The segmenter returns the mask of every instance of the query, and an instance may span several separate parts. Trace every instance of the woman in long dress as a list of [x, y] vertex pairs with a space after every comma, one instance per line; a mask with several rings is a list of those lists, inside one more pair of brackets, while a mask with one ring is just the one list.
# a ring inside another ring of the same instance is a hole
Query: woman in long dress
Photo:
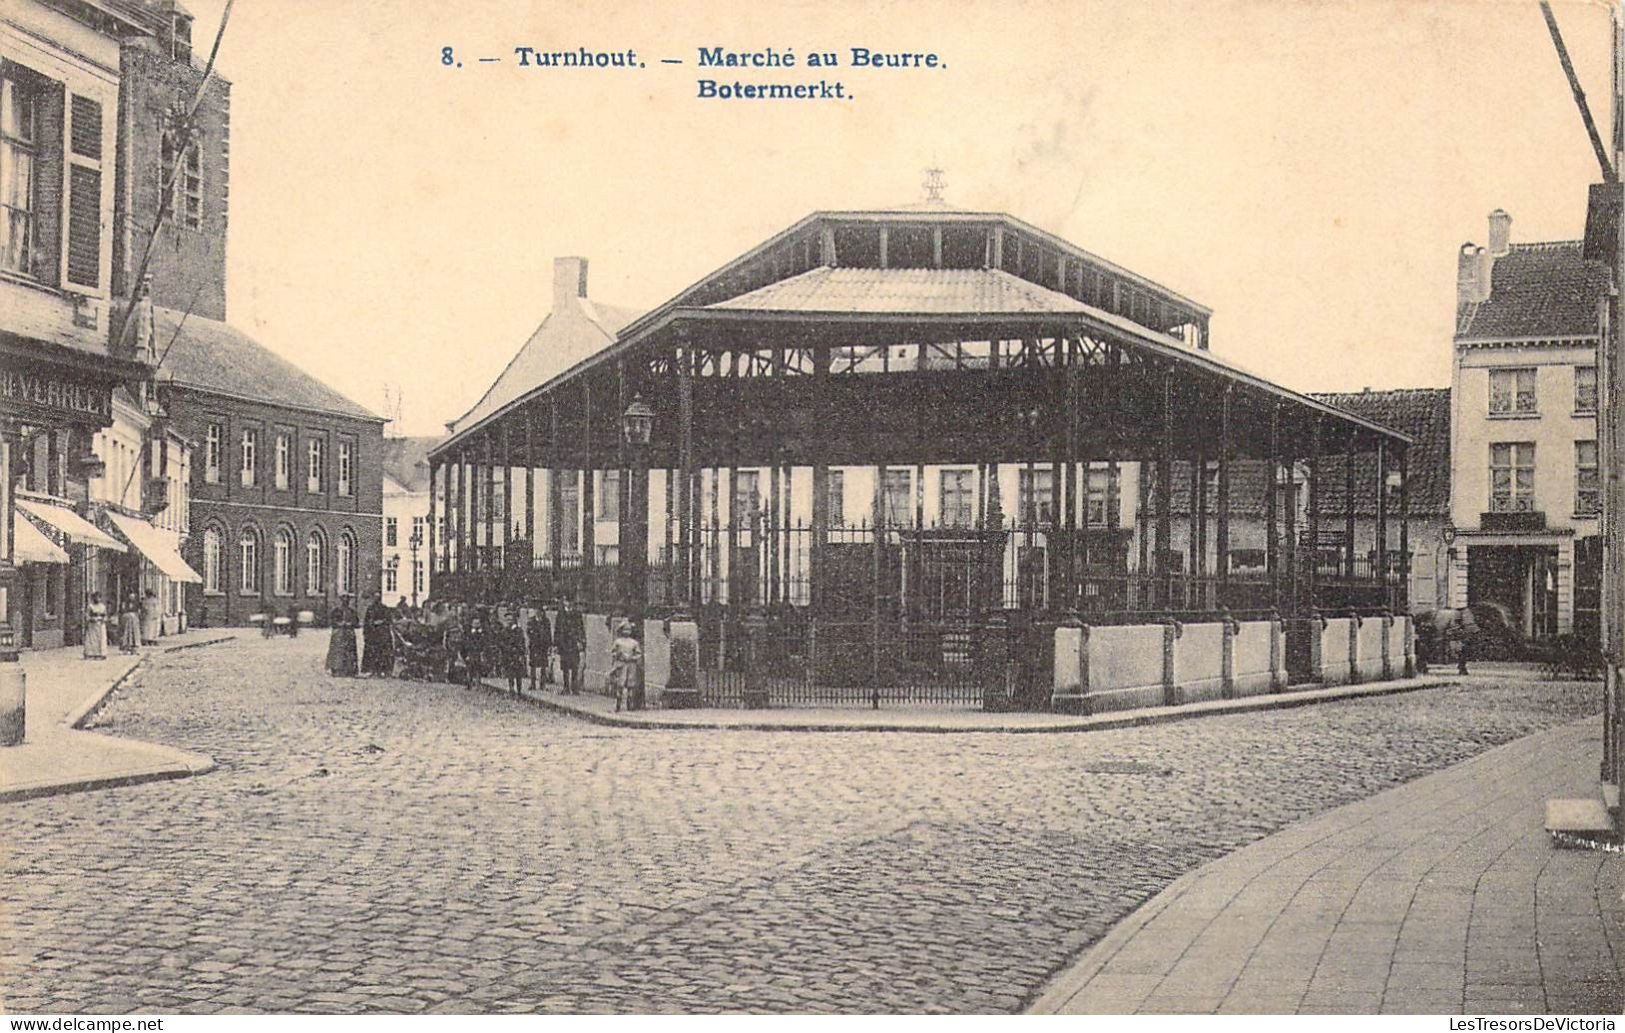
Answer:
[[85, 659], [101, 660], [106, 658], [108, 607], [102, 602], [98, 593], [92, 593], [86, 613], [86, 627], [83, 645], [83, 655]]
[[337, 677], [354, 677], [357, 671], [356, 633], [357, 617], [346, 596], [331, 613], [331, 630], [326, 662], [327, 673]]
[[140, 628], [141, 610], [140, 603], [135, 593], [132, 591], [127, 594], [119, 615], [120, 641], [121, 650], [126, 653], [136, 653], [140, 645]]
[[142, 602], [142, 616], [141, 638], [144, 644], [157, 645], [160, 632], [160, 602], [158, 596], [152, 589], [147, 589]]

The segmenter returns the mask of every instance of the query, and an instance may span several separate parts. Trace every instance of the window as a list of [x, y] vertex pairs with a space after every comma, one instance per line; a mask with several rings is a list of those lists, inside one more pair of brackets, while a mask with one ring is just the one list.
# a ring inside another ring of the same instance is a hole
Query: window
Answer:
[[291, 459], [291, 440], [289, 435], [285, 433], [278, 433], [275, 438], [274, 455], [274, 485], [277, 490], [287, 490], [289, 486]]
[[257, 458], [257, 430], [251, 428], [243, 430], [241, 438], [241, 463], [240, 476], [241, 484], [246, 487], [252, 487], [256, 482]]
[[1040, 525], [1051, 522], [1054, 514], [1053, 495], [1053, 471], [1049, 469], [1034, 469], [1022, 468], [1019, 473], [1020, 510], [1016, 517], [1020, 525], [1034, 518]]
[[1105, 526], [1109, 523], [1110, 487], [1111, 474], [1109, 469], [1097, 469], [1089, 468], [1086, 474], [1086, 520], [1090, 526]]
[[5, 218], [0, 223], [0, 269], [31, 275], [35, 232], [35, 173], [38, 94], [0, 65], [0, 204]]
[[1231, 571], [1263, 571], [1266, 567], [1266, 555], [1264, 549], [1234, 549], [1229, 552], [1229, 562]]
[[398, 590], [397, 571], [394, 565], [386, 565], [383, 570], [383, 590], [388, 593], [396, 593]]
[[1534, 443], [1495, 443], [1490, 446], [1491, 512], [1521, 512], [1532, 511], [1534, 507]]
[[841, 527], [845, 525], [844, 502], [844, 471], [838, 470], [830, 470], [827, 474], [827, 494], [828, 514], [827, 521], [829, 527]]
[[411, 541], [415, 542], [422, 546], [426, 544], [424, 537], [425, 532], [426, 520], [424, 516], [419, 515], [412, 518], [412, 526]]
[[759, 487], [759, 471], [751, 470], [735, 470], [734, 475], [734, 494], [730, 520], [745, 528], [751, 527], [760, 508]]
[[68, 164], [67, 233], [66, 279], [72, 284], [94, 288], [101, 287], [102, 171], [102, 112], [100, 102], [74, 94], [69, 110], [70, 122], [66, 152]]
[[599, 504], [596, 519], [608, 521], [617, 521], [619, 517], [620, 470], [606, 470], [601, 475], [599, 481]]
[[969, 527], [973, 522], [972, 479], [973, 470], [942, 470], [940, 477], [940, 521], [943, 526], [954, 527]]
[[384, 537], [384, 545], [391, 547], [395, 547], [398, 543], [398, 521], [396, 517], [391, 516], [385, 518]]
[[580, 516], [579, 509], [580, 487], [579, 480], [572, 475], [560, 479], [560, 548], [561, 554], [577, 555], [580, 550]]
[[1574, 412], [1579, 413], [1595, 413], [1597, 409], [1598, 394], [1597, 389], [1597, 366], [1577, 366], [1574, 370]]
[[340, 534], [337, 550], [337, 590], [340, 595], [353, 595], [355, 580], [354, 572], [355, 554], [355, 542], [349, 530]]
[[412, 560], [412, 591], [415, 596], [424, 593], [424, 563], [420, 560]]
[[307, 491], [313, 493], [319, 493], [323, 491], [324, 470], [324, 441], [320, 438], [311, 438], [308, 443]]
[[202, 565], [203, 589], [205, 593], [213, 594], [221, 592], [220, 576], [221, 564], [221, 536], [218, 530], [210, 528], [205, 530], [203, 537]]
[[57, 571], [47, 569], [44, 578], [43, 608], [45, 617], [55, 617], [59, 613], [60, 595]]
[[1489, 414], [1494, 415], [1523, 415], [1536, 413], [1536, 370], [1532, 368], [1490, 370], [1490, 385]]
[[313, 531], [307, 541], [306, 548], [306, 594], [311, 595], [323, 594], [324, 584], [324, 542], [320, 531]]
[[221, 474], [223, 430], [221, 424], [210, 424], [207, 429], [206, 436], [205, 465], [205, 479], [207, 483], [216, 484], [220, 482]]
[[337, 493], [341, 496], [348, 496], [352, 494], [352, 442], [342, 439], [338, 444], [337, 462], [338, 466], [337, 476], [338, 480]]
[[1575, 515], [1595, 515], [1601, 512], [1598, 443], [1594, 440], [1575, 442]]
[[906, 468], [884, 469], [883, 486], [883, 519], [887, 526], [903, 526], [912, 524], [914, 511], [912, 484], [912, 471]]
[[179, 62], [190, 63], [191, 57], [192, 17], [180, 12], [173, 12], [172, 18], [171, 46], [170, 50], [172, 59]]
[[295, 545], [293, 532], [286, 527], [278, 530], [274, 546], [273, 566], [274, 592], [278, 595], [293, 595], [293, 568]]
[[176, 152], [181, 146], [181, 135], [175, 127], [166, 125], [160, 128], [161, 181], [158, 186], [161, 192], [166, 185], [173, 183], [169, 215], [187, 229], [197, 230], [201, 228], [202, 192], [201, 188], [200, 149], [196, 140], [186, 140], [179, 175], [176, 174]]
[[259, 594], [259, 536], [253, 528], [244, 528], [239, 541], [239, 552], [240, 570], [239, 593], [247, 595]]

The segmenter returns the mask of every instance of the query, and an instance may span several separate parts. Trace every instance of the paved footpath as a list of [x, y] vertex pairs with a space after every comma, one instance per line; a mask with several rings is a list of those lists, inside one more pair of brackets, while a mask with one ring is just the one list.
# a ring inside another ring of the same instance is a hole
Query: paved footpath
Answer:
[[[1283, 709], [1358, 699], [1371, 699], [1439, 687], [1471, 679], [1436, 674], [1369, 683], [1307, 688], [1247, 697], [1113, 711], [1083, 717], [1053, 712], [989, 712], [978, 706], [916, 706], [889, 704], [875, 709], [865, 706], [836, 707], [782, 706], [760, 709], [713, 707], [668, 710], [657, 705], [638, 712], [616, 710], [614, 698], [599, 691], [567, 695], [548, 689], [537, 693], [525, 688], [521, 695], [553, 710], [602, 725], [642, 729], [753, 731], [960, 733], [1064, 733], [1098, 731]], [[486, 685], [501, 692], [503, 682], [487, 678]]]
[[84, 660], [80, 646], [24, 652], [19, 663], [26, 676], [26, 723], [24, 744], [0, 749], [0, 802], [206, 773], [215, 766], [210, 758], [184, 749], [81, 730], [92, 723], [95, 709], [152, 655], [210, 644], [234, 637], [238, 633], [216, 629], [199, 629], [164, 639], [131, 655], [113, 649], [103, 661]]
[[1031, 1010], [1046, 1013], [1620, 1013], [1625, 944], [1622, 861], [1618, 853], [1553, 848], [1543, 828], [1545, 799], [1594, 793], [1601, 735], [1597, 719], [1587, 719], [1522, 739], [1442, 771], [1290, 827], [1182, 877], [1120, 924], [1048, 988]]

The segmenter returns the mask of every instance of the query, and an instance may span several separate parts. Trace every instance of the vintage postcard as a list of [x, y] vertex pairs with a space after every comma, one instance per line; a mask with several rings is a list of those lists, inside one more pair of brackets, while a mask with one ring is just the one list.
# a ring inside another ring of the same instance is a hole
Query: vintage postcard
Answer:
[[1625, 907], [1618, 826], [1625, 593], [1620, 277], [1625, 275], [1625, 10], [1604, 0], [830, 1], [309, 0], [4, 0], [0, 15], [0, 1000], [13, 1029], [159, 1029], [203, 1015], [1172, 1015], [1365, 1015], [1479, 1030], [1488, 1016], [1548, 1016], [1521, 1029], [1610, 1029], [1625, 1002]]

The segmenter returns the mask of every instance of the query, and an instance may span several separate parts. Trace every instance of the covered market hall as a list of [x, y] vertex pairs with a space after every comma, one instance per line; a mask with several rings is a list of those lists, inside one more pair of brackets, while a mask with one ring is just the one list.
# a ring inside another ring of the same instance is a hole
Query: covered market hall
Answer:
[[[552, 312], [487, 393], [431, 453], [431, 561], [437, 597], [481, 604], [550, 605], [567, 594], [590, 615], [631, 619], [644, 635], [651, 695], [665, 706], [955, 704], [1092, 711], [1285, 689], [1294, 684], [1393, 676], [1411, 663], [1411, 629], [1406, 614], [1405, 436], [1237, 368], [1209, 350], [1208, 308], [1014, 217], [929, 203], [907, 209], [813, 213], [641, 316], [588, 298], [585, 259], [555, 261]], [[1352, 496], [1355, 477], [1375, 478], [1375, 523], [1322, 519], [1319, 490], [1330, 475]], [[589, 620], [588, 677], [607, 643], [607, 620]]]

